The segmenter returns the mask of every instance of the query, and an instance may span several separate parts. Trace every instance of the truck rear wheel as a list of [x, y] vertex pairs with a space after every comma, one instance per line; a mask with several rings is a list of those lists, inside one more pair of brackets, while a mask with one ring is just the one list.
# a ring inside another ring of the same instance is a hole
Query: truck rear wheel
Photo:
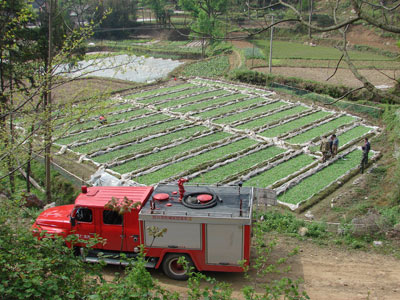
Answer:
[[184, 254], [172, 253], [174, 254], [167, 254], [163, 260], [162, 265], [163, 272], [166, 274], [169, 278], [177, 280], [187, 280], [189, 276], [188, 277], [188, 272], [184, 267], [184, 265], [178, 263], [178, 261], [180, 257], [184, 257], [188, 263], [189, 268], [193, 268], [193, 263], [191, 259], [188, 255]]

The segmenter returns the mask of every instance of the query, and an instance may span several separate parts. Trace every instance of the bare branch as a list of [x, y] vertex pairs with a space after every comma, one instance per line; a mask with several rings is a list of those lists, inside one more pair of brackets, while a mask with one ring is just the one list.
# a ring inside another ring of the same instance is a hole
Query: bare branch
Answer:
[[336, 74], [340, 64], [342, 60], [344, 55], [342, 53], [342, 55], [339, 60], [337, 64], [333, 74], [326, 79], [326, 81], [328, 81]]

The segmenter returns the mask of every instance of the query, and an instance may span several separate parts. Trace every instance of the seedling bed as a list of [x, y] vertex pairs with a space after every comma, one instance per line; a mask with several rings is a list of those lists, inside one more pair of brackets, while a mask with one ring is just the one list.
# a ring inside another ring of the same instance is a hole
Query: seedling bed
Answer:
[[110, 148], [105, 151], [104, 150], [95, 152], [87, 157], [92, 158], [96, 162], [102, 164], [120, 160], [126, 158], [135, 156], [139, 154], [159, 149], [171, 144], [173, 145], [181, 141], [183, 142], [191, 138], [209, 131], [208, 127], [191, 125], [185, 128], [179, 128], [175, 131], [170, 132], [166, 132], [147, 137], [143, 139]]
[[261, 188], [270, 188], [276, 183], [289, 176], [295, 174], [300, 171], [304, 168], [315, 163], [315, 159], [311, 156], [304, 154], [300, 154], [274, 166], [268, 168], [263, 172], [257, 175], [250, 178], [243, 183], [244, 186], [253, 186]]
[[144, 169], [148, 169], [166, 162], [175, 161], [181, 157], [193, 152], [198, 152], [209, 146], [211, 144], [218, 144], [218, 142], [222, 142], [231, 135], [227, 133], [223, 132], [213, 133], [213, 134], [191, 140], [189, 140], [185, 143], [180, 144], [172, 148], [170, 148], [146, 155], [116, 166], [111, 168], [114, 171], [122, 174], [127, 173], [134, 171], [134, 173], [144, 171]]
[[192, 112], [194, 113], [200, 110], [205, 110], [203, 109], [214, 107], [215, 105], [219, 105], [230, 102], [234, 100], [239, 100], [248, 97], [247, 95], [239, 94], [241, 93], [238, 93], [234, 94], [201, 102], [186, 106], [183, 107], [178, 109], [174, 109], [173, 111], [183, 113]]
[[285, 141], [292, 144], [303, 144], [312, 140], [325, 134], [330, 134], [334, 132], [339, 128], [346, 125], [353, 123], [356, 119], [355, 117], [345, 115], [333, 120], [317, 126], [306, 131], [291, 138]]
[[240, 129], [255, 129], [255, 130], [259, 129], [276, 121], [285, 120], [285, 118], [291, 117], [295, 115], [297, 115], [306, 111], [310, 108], [300, 105], [291, 108], [282, 110], [278, 112], [271, 112], [264, 116], [262, 116], [251, 118], [254, 120], [238, 125], [234, 126], [235, 128]]
[[194, 115], [195, 117], [199, 117], [205, 119], [228, 114], [230, 113], [239, 111], [241, 109], [249, 109], [257, 105], [261, 105], [268, 106], [271, 110], [284, 104], [280, 102], [276, 101], [272, 102], [263, 98], [258, 97], [256, 98], [250, 98], [246, 100], [239, 101], [228, 105], [213, 109]]
[[162, 109], [167, 108], [180, 107], [184, 105], [187, 105], [203, 101], [205, 101], [218, 97], [229, 95], [229, 92], [225, 90], [215, 90], [213, 91], [208, 91], [204, 93], [194, 96], [190, 96], [178, 99], [171, 100], [158, 104], [156, 104], [156, 107]]
[[257, 144], [257, 142], [253, 140], [245, 138], [218, 148], [206, 151], [206, 152], [178, 162], [171, 164], [156, 171], [133, 179], [141, 184], [153, 184], [159, 182], [170, 182], [174, 180], [178, 177], [187, 175], [199, 169], [203, 169], [220, 161], [223, 161], [231, 157], [239, 155], [242, 152], [250, 151], [251, 147]]
[[110, 126], [106, 126], [92, 130], [90, 131], [72, 135], [68, 137], [60, 139], [57, 143], [67, 145], [72, 143], [76, 146], [81, 145], [81, 142], [84, 142], [99, 139], [103, 139], [116, 134], [122, 134], [134, 130], [138, 130], [145, 127], [158, 124], [162, 123], [166, 121], [172, 120], [169, 116], [161, 114], [156, 114], [143, 118], [138, 118], [134, 120], [127, 122], [120, 123], [116, 125]]
[[178, 91], [182, 91], [186, 89], [192, 88], [197, 86], [191, 83], [187, 83], [185, 84], [181, 84], [173, 86], [168, 87], [160, 88], [155, 87], [154, 89], [143, 91], [133, 94], [130, 95], [125, 98], [130, 99], [135, 99], [139, 101], [146, 98], [155, 96], [164, 95], [169, 93], [173, 93]]
[[183, 98], [193, 95], [193, 96], [204, 93], [208, 91], [210, 91], [210, 89], [206, 87], [194, 87], [196, 88], [187, 89], [182, 91], [171, 93], [164, 95], [156, 96], [149, 98], [138, 100], [136, 101], [143, 104], [152, 104], [154, 105], [165, 102], [172, 99]]
[[338, 159], [327, 166], [326, 166], [321, 169], [307, 171], [310, 174], [295, 185], [294, 185], [296, 181], [288, 182], [287, 186], [282, 186], [282, 189], [278, 190], [278, 200], [281, 202], [294, 205], [293, 207], [297, 208], [299, 203], [303, 202], [312, 197], [323, 190], [351, 170], [358, 167], [360, 163], [362, 155], [362, 151], [358, 150], [353, 150], [342, 158]]
[[285, 151], [285, 149], [276, 147], [275, 146], [271, 146], [261, 150], [257, 149], [251, 154], [250, 151], [243, 156], [237, 159], [227, 160], [221, 165], [216, 168], [215, 167], [207, 170], [206, 172], [194, 178], [190, 179], [190, 183], [194, 183], [221, 184], [232, 179], [248, 172], [254, 168], [256, 168], [264, 164]]
[[258, 134], [265, 137], [278, 137], [283, 135], [287, 135], [290, 132], [314, 122], [322, 120], [327, 117], [332, 116], [332, 113], [324, 111], [318, 111], [303, 117], [299, 117], [282, 122], [282, 124], [278, 124], [266, 130], [259, 132]]
[[[98, 116], [95, 121], [91, 121], [77, 125], [77, 126], [72, 127], [68, 134], [64, 135], [64, 137], [69, 137], [75, 135], [80, 135], [78, 134], [89, 132], [93, 130], [99, 129], [101, 130], [105, 128], [115, 126], [119, 124], [128, 122], [136, 120], [140, 118], [146, 118], [156, 114], [156, 113], [144, 109], [140, 109], [136, 107], [136, 108], [126, 112], [122, 112], [118, 114], [106, 115], [107, 123], [106, 125], [102, 125], [99, 121]], [[79, 127], [81, 125], [79, 129], [75, 130], [73, 129]], [[98, 115], [104, 115], [103, 113]]]
[[176, 127], [185, 127], [189, 124], [182, 120], [168, 120], [170, 121], [156, 125], [144, 127], [143, 129], [130, 131], [126, 133], [121, 134], [117, 134], [106, 139], [103, 139], [90, 142], [84, 145], [75, 147], [74, 150], [80, 153], [89, 154], [99, 150], [105, 149], [128, 142], [136, 141], [144, 138], [151, 135], [164, 133], [172, 131], [176, 129]]

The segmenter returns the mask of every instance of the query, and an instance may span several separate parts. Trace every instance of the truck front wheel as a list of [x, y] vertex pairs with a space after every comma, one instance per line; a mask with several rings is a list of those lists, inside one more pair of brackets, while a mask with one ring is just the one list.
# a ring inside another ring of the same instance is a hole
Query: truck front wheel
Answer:
[[185, 259], [188, 263], [188, 267], [191, 268], [193, 267], [193, 263], [191, 259], [188, 255], [184, 254], [181, 254], [176, 253], [172, 254], [167, 254], [163, 260], [162, 265], [163, 272], [170, 278], [172, 279], [179, 280], [187, 280], [189, 276], [188, 275], [188, 271], [185, 269], [183, 264], [179, 264], [178, 261], [180, 257], [184, 257]]

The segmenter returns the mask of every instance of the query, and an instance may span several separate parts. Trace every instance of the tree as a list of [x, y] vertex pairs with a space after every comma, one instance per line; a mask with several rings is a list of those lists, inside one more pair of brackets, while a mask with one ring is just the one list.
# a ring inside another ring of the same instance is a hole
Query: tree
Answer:
[[125, 0], [103, 0], [97, 4], [98, 6], [98, 18], [94, 21], [98, 22], [102, 19], [106, 11], [109, 11], [107, 18], [102, 21], [97, 31], [96, 36], [101, 38], [106, 37], [126, 38], [129, 32], [124, 30], [124, 28], [128, 28], [134, 25], [134, 21], [136, 20], [137, 1]]
[[[255, 32], [248, 31], [250, 37], [268, 30], [272, 27], [280, 23], [289, 22], [296, 22], [315, 32], [322, 32], [337, 31], [343, 36], [342, 41], [335, 47], [342, 51], [342, 56], [338, 63], [337, 68], [343, 59], [353, 74], [363, 85], [363, 89], [370, 93], [375, 101], [381, 102], [400, 103], [400, 95], [389, 91], [379, 90], [372, 84], [360, 73], [350, 57], [348, 51], [347, 33], [352, 25], [363, 23], [372, 27], [387, 33], [396, 34], [400, 34], [400, 22], [399, 17], [400, 13], [400, 4], [396, 0], [391, 6], [387, 6], [384, 2], [366, 2], [362, 0], [349, 0], [350, 9], [348, 5], [344, 5], [338, 0], [333, 3], [328, 3], [327, 5], [334, 4], [331, 8], [332, 12], [333, 25], [320, 26], [313, 22], [311, 17], [312, 11], [311, 7], [308, 8], [309, 12], [308, 16], [304, 15], [300, 10], [296, 8], [296, 2], [282, 0], [278, 0], [270, 4], [265, 10], [275, 7], [283, 6], [293, 12], [294, 17], [283, 19], [276, 21], [272, 24], [266, 24], [260, 29]], [[399, 89], [400, 83], [399, 79], [392, 77], [395, 92]], [[360, 88], [353, 90], [353, 92], [360, 90]], [[303, 2], [303, 10], [304, 6], [307, 2]], [[313, 1], [310, 0], [310, 6]]]
[[148, 5], [149, 5], [157, 19], [157, 23], [161, 25], [166, 25], [170, 17], [170, 9], [168, 9], [166, 0], [147, 0], [144, 2]]
[[202, 56], [204, 57], [205, 53], [206, 43], [208, 42], [212, 44], [224, 37], [225, 34], [223, 25], [222, 16], [227, 12], [229, 1], [227, 0], [180, 0], [179, 5], [185, 10], [191, 13], [193, 20], [192, 24], [190, 25], [191, 31], [191, 36], [194, 38], [200, 38], [202, 41]]
[[6, 161], [6, 169], [10, 172], [9, 181], [12, 193], [15, 189], [14, 175], [12, 171], [15, 165], [15, 154], [13, 150], [15, 133], [14, 128], [14, 94], [16, 90], [26, 90], [22, 68], [26, 61], [30, 59], [26, 39], [27, 24], [32, 20], [32, 12], [27, 4], [25, 0], [17, 0], [13, 1], [0, 1], [0, 134], [2, 158], [0, 161]]

